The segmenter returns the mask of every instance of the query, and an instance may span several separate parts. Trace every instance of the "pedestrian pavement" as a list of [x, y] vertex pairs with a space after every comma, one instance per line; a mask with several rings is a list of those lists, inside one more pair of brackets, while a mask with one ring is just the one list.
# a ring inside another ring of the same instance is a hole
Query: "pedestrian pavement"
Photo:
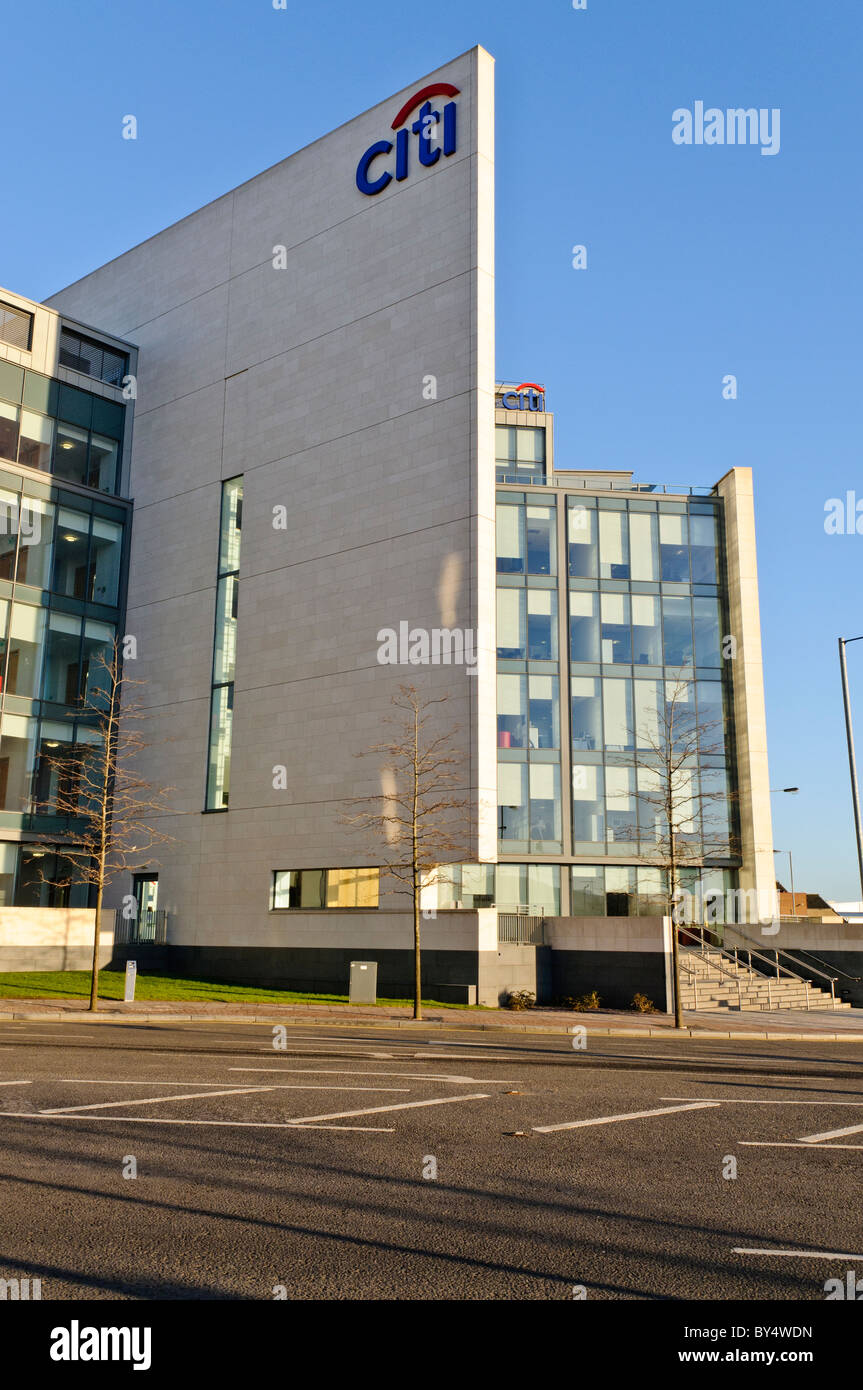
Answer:
[[294, 1003], [290, 1005], [183, 1001], [132, 1001], [100, 1000], [97, 1014], [88, 1011], [88, 1000], [38, 999], [0, 999], [0, 1021], [25, 1019], [58, 1022], [153, 1024], [204, 1022], [263, 1024], [342, 1025], [362, 1027], [457, 1029], [519, 1033], [569, 1034], [582, 1026], [591, 1035], [618, 1037], [769, 1039], [817, 1041], [863, 1041], [863, 1009], [832, 1011], [714, 1012], [684, 1012], [682, 1030], [675, 1030], [672, 1015], [603, 1010], [578, 1012], [561, 1008], [537, 1008], [518, 1012], [499, 1009], [450, 1009], [437, 1006], [425, 1006], [421, 1023], [412, 1018], [412, 1007], [395, 1005], [363, 1006]]

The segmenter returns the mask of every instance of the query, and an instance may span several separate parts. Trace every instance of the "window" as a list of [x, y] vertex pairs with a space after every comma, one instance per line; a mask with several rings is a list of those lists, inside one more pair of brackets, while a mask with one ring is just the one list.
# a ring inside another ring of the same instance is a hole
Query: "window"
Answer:
[[693, 658], [693, 647], [691, 601], [689, 598], [664, 596], [662, 601], [664, 629], [665, 664], [673, 668], [691, 665]]
[[583, 764], [574, 764], [572, 772], [573, 790], [573, 834], [575, 853], [585, 852], [578, 847], [583, 844], [590, 851], [594, 845], [605, 842], [604, 768], [600, 765]]
[[632, 867], [615, 866], [605, 868], [605, 912], [607, 916], [630, 916], [635, 910], [636, 869]]
[[718, 667], [722, 665], [720, 647], [720, 617], [718, 601], [714, 598], [697, 597], [693, 598], [693, 610], [696, 666], [705, 667]]
[[659, 533], [661, 564], [661, 576], [664, 581], [689, 583], [690, 577], [687, 516], [683, 514], [675, 514], [661, 513], [659, 519]]
[[605, 902], [604, 869], [600, 866], [592, 866], [572, 865], [571, 870], [571, 912], [573, 916], [605, 916]]
[[692, 577], [693, 583], [709, 583], [713, 584], [717, 582], [717, 529], [715, 515], [693, 514], [690, 518]]
[[16, 601], [13, 606], [9, 642], [9, 657], [7, 673], [7, 693], [28, 698], [38, 697], [45, 624], [47, 615], [45, 609]]
[[[521, 574], [525, 571], [524, 528], [524, 508], [517, 505], [500, 505], [497, 509], [497, 572]], [[0, 438], [2, 438], [2, 421], [0, 421]]]
[[525, 659], [526, 649], [525, 595], [524, 589], [500, 588], [497, 592], [497, 654], [499, 658], [510, 659]]
[[3, 716], [0, 731], [2, 735], [2, 768], [0, 772], [0, 792], [2, 796], [2, 810], [24, 814], [29, 808], [31, 785], [36, 752], [37, 719], [6, 712]]
[[603, 747], [600, 698], [600, 680], [588, 677], [574, 677], [570, 681], [572, 711], [572, 742], [574, 750], [595, 750]]
[[502, 911], [512, 911], [523, 905], [550, 915], [560, 915], [560, 865], [496, 864], [467, 864], [443, 866], [434, 872], [431, 886], [436, 889], [436, 901], [433, 895], [428, 903], [442, 909], [451, 909], [457, 904], [466, 910], [496, 906]]
[[633, 845], [637, 837], [637, 804], [635, 792], [635, 771], [634, 767], [618, 766], [607, 766], [606, 771], [606, 812], [608, 840], [614, 842], [627, 842]]
[[210, 724], [206, 795], [206, 810], [227, 810], [229, 805], [231, 756], [240, 558], [242, 526], [243, 479], [238, 477], [222, 483], [218, 572], [217, 579]]
[[626, 513], [622, 511], [602, 510], [599, 515], [600, 578], [621, 580], [629, 578], [629, 551]]
[[632, 581], [656, 581], [659, 577], [657, 547], [657, 519], [655, 513], [631, 512], [629, 517], [630, 566]]
[[502, 748], [534, 749], [559, 748], [558, 677], [542, 675], [498, 674], [498, 746]]
[[112, 385], [121, 386], [128, 369], [128, 355], [63, 327], [60, 338], [59, 361], [62, 365]]
[[601, 598], [602, 642], [602, 662], [607, 663], [628, 663], [632, 660], [630, 622], [630, 599], [628, 595], [615, 593], [602, 593]]
[[18, 552], [17, 581], [35, 588], [48, 588], [52, 569], [55, 505], [44, 499], [24, 495], [21, 499], [21, 544]]
[[88, 560], [89, 514], [62, 507], [58, 511], [58, 525], [55, 549], [52, 589], [57, 593], [84, 601], [91, 597], [92, 577]]
[[24, 408], [21, 418], [20, 441], [18, 460], [21, 464], [36, 469], [50, 471], [54, 432], [54, 421], [49, 417]]
[[504, 659], [528, 659], [534, 661], [555, 661], [557, 657], [557, 597], [553, 590], [501, 588], [497, 592], [497, 655]]
[[[619, 915], [658, 916], [666, 914], [667, 875], [663, 869], [656, 867], [574, 865], [571, 869], [571, 911], [573, 916], [592, 916]], [[737, 872], [732, 870], [694, 867], [679, 869], [679, 881], [689, 903], [688, 921], [725, 921], [724, 901], [726, 893], [733, 892], [737, 881]]]
[[379, 870], [376, 866], [344, 869], [310, 869], [279, 871], [273, 872], [272, 909], [319, 910], [326, 908], [377, 908], [379, 904]]
[[560, 765], [547, 763], [530, 763], [529, 768], [530, 808], [530, 839], [533, 852], [540, 853], [561, 852]]
[[551, 575], [556, 574], [556, 562], [555, 509], [550, 507], [528, 505], [525, 509], [526, 517], [526, 534], [527, 570], [528, 574]]
[[18, 406], [0, 400], [0, 457], [14, 462], [17, 456], [20, 411]]
[[496, 425], [496, 477], [498, 482], [541, 483], [545, 482], [545, 432], [543, 428]]
[[572, 662], [589, 663], [598, 663], [600, 658], [600, 640], [598, 606], [598, 594], [592, 592], [570, 591], [569, 598], [570, 620], [570, 658]]
[[660, 752], [663, 746], [665, 731], [665, 712], [662, 702], [664, 697], [663, 682], [656, 680], [637, 679], [633, 682], [634, 702], [634, 724], [637, 748]]
[[349, 907], [354, 908], [377, 907], [379, 894], [379, 870], [375, 868], [350, 868], [348, 869], [330, 869], [326, 871], [326, 907], [331, 908]]
[[526, 843], [528, 839], [527, 765], [523, 763], [501, 763], [498, 767], [498, 832], [501, 843], [510, 841]]
[[58, 422], [57, 431], [57, 443], [54, 462], [54, 472], [60, 477], [79, 484], [87, 483], [88, 430], [63, 422]]
[[633, 663], [641, 665], [662, 665], [662, 648], [659, 599], [653, 596], [636, 594], [632, 596], [631, 603], [632, 621]]
[[632, 697], [632, 681], [623, 679], [605, 679], [602, 684], [605, 737], [605, 748], [614, 751], [627, 751], [633, 748], [634, 744]]
[[32, 340], [33, 315], [4, 303], [0, 303], [0, 340], [12, 346], [26, 351], [30, 351]]
[[586, 506], [574, 499], [568, 498], [568, 524], [569, 572], [572, 577], [595, 578], [597, 573], [597, 557], [596, 536], [597, 526], [595, 509]]

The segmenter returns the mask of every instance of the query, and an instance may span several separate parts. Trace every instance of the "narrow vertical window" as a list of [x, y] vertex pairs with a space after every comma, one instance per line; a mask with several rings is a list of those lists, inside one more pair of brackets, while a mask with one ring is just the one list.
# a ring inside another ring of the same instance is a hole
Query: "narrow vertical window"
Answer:
[[217, 583], [206, 802], [206, 810], [223, 810], [228, 808], [229, 800], [238, 598], [238, 586], [242, 525], [243, 480], [240, 476], [222, 484], [219, 556]]

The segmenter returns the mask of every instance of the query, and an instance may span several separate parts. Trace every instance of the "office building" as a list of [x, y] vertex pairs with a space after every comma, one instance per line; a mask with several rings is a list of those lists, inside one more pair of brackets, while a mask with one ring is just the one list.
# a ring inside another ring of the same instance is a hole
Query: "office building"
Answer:
[[[659, 486], [637, 479], [634, 459], [607, 473], [555, 456], [551, 412], [540, 382], [496, 380], [494, 330], [494, 61], [478, 47], [78, 281], [32, 312], [81, 335], [78, 370], [42, 359], [40, 370], [114, 405], [117, 384], [79, 370], [95, 342], [135, 359], [135, 436], [116, 473], [121, 499], [110, 502], [96, 461], [74, 486], [92, 510], [90, 568], [73, 578], [59, 611], [84, 622], [116, 623], [105, 604], [89, 618], [89, 574], [100, 553], [102, 519], [118, 524], [134, 499], [125, 629], [138, 643], [134, 673], [159, 726], [146, 772], [171, 792], [170, 842], [132, 883], [115, 886], [167, 916], [161, 959], [191, 974], [272, 981], [299, 988], [345, 988], [350, 959], [377, 959], [382, 993], [408, 993], [411, 975], [411, 911], [379, 868], [385, 857], [342, 822], [351, 801], [385, 788], [372, 760], [353, 757], [381, 739], [398, 685], [414, 684], [425, 698], [445, 695], [470, 819], [462, 865], [424, 893], [425, 978], [430, 996], [494, 999], [510, 985], [535, 978], [544, 995], [591, 975], [614, 992], [642, 980], [661, 994], [667, 936], [643, 925], [662, 916], [662, 880], [639, 767], [638, 729], [658, 719], [672, 684], [685, 682], [691, 716], [722, 725], [720, 745], [692, 762], [693, 806], [708, 787], [720, 829], [708, 839], [699, 821], [688, 833], [687, 872], [710, 892], [774, 893], [751, 474], [733, 467], [712, 487]], [[458, 633], [471, 659], [382, 660], [381, 633]], [[547, 922], [532, 939], [501, 923], [521, 914]], [[76, 430], [111, 439], [97, 407]]]

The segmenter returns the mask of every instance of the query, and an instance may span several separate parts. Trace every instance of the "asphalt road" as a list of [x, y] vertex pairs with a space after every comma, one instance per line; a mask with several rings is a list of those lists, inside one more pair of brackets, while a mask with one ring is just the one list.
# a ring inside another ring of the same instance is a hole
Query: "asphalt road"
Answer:
[[863, 1136], [863, 1044], [597, 1039], [578, 1050], [565, 1037], [494, 1036], [423, 1030], [291, 1026], [279, 1050], [266, 1026], [221, 1024], [124, 1025], [27, 1022], [0, 1024], [0, 1278], [40, 1278], [45, 1299], [353, 1299], [562, 1300], [583, 1287], [591, 1300], [824, 1300], [824, 1280], [863, 1273], [863, 1228], [859, 1199]]

